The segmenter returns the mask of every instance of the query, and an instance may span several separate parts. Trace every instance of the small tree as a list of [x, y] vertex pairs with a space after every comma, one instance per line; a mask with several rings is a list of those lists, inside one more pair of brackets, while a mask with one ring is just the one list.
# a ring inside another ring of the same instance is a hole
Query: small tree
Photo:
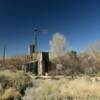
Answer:
[[90, 54], [90, 56], [94, 58], [96, 60], [100, 62], [100, 41], [98, 41], [94, 43], [89, 46], [88, 49], [89, 50], [88, 54]]
[[78, 52], [72, 50], [72, 52], [71, 50], [68, 54], [70, 57], [69, 66], [71, 69], [71, 73], [73, 79], [75, 73], [79, 72], [79, 59], [77, 53]]
[[52, 40], [50, 40], [50, 57], [51, 59], [62, 56], [62, 55], [66, 53], [67, 46], [67, 42], [65, 36], [63, 34], [59, 33], [55, 33], [53, 36]]

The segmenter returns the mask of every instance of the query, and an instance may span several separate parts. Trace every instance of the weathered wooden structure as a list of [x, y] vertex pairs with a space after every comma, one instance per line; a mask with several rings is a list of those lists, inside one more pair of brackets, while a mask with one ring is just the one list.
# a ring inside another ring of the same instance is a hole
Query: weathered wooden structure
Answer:
[[48, 73], [49, 67], [49, 53], [47, 52], [35, 52], [35, 45], [33, 44], [32, 43], [29, 47], [29, 59], [30, 57], [29, 61], [24, 64], [22, 68], [27, 72], [31, 72], [36, 75], [45, 75], [45, 73]]

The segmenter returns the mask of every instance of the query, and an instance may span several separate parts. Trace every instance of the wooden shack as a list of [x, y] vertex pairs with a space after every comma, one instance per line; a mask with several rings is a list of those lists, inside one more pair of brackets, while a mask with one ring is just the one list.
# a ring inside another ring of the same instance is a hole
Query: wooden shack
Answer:
[[34, 46], [31, 45], [29, 51], [30, 49], [30, 53], [29, 54], [31, 55], [29, 55], [31, 59], [27, 62], [25, 64], [24, 63], [22, 67], [24, 71], [29, 72], [31, 72], [36, 75], [45, 75], [45, 73], [48, 73], [49, 69], [49, 53], [47, 52], [35, 52], [34, 47], [36, 46], [32, 45]]

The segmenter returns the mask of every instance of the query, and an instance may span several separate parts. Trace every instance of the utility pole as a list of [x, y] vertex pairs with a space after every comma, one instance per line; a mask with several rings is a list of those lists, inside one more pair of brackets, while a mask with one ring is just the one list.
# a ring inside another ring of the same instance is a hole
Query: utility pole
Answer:
[[5, 61], [6, 49], [6, 45], [4, 45], [3, 48], [3, 67], [5, 67]]

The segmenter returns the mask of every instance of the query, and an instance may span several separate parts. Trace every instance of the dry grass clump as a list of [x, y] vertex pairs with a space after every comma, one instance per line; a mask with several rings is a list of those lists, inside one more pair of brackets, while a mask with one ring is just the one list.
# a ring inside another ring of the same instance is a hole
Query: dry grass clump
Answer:
[[17, 90], [13, 88], [9, 88], [9, 90], [8, 88], [2, 96], [1, 99], [4, 100], [19, 100], [21, 98], [21, 94], [20, 94], [18, 90], [17, 92]]
[[72, 81], [69, 82], [69, 85], [67, 89], [67, 95], [69, 92], [69, 95], [73, 96], [71, 97], [82, 98], [80, 99], [85, 98], [82, 100], [86, 99], [87, 100], [87, 99], [91, 100], [91, 99], [95, 100], [95, 99], [92, 98], [96, 98], [96, 100], [98, 99], [100, 99], [100, 82], [93, 81], [88, 79], [83, 79], [85, 78], [81, 79], [76, 79]]
[[24, 95], [23, 100], [100, 100], [100, 82], [98, 81], [91, 81], [90, 79], [86, 78], [77, 78], [79, 79], [71, 80], [66, 79], [56, 80], [37, 80], [37, 82], [35, 83], [37, 83], [35, 87], [31, 88], [27, 88], [26, 92], [25, 93], [25, 97]]
[[[22, 71], [18, 71], [14, 72], [7, 70], [9, 71], [6, 70], [4, 71], [0, 71], [0, 97], [4, 96], [3, 97], [4, 99], [5, 96], [8, 97], [14, 96], [14, 98], [16, 94], [19, 93], [19, 94], [24, 95], [24, 92], [26, 88], [31, 86], [32, 84], [30, 77], [25, 73]], [[11, 100], [13, 99], [8, 99]], [[6, 100], [8, 100], [7, 98]], [[19, 100], [18, 98], [17, 100]]]
[[0, 78], [5, 77], [10, 78], [12, 80], [16, 78], [18, 74], [22, 73], [21, 72], [17, 72], [16, 70], [16, 72], [12, 72], [8, 70], [3, 70], [5, 71], [0, 71]]

